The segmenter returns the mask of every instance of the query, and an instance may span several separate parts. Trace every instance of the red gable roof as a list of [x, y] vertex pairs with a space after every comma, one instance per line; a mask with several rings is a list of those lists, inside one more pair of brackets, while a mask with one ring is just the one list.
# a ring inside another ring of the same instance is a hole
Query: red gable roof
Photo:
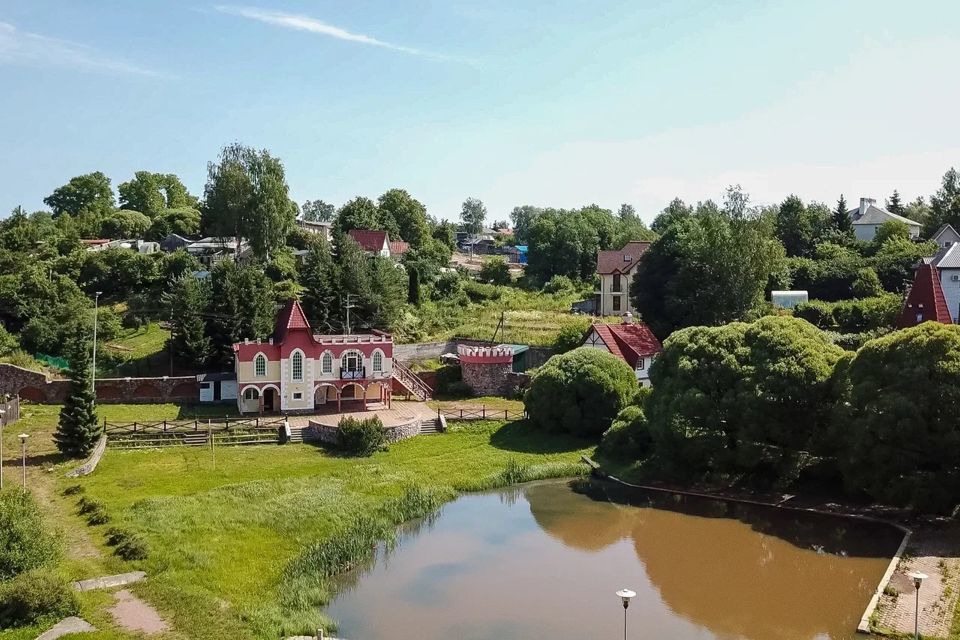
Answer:
[[282, 343], [288, 331], [292, 330], [305, 329], [312, 336], [311, 327], [298, 300], [294, 299], [288, 301], [277, 316], [274, 331], [274, 338], [276, 343]]
[[626, 273], [632, 269], [637, 263], [643, 254], [649, 247], [651, 243], [646, 241], [630, 241], [621, 250], [617, 251], [610, 250], [604, 251], [599, 251], [597, 259], [597, 274], [603, 274]]
[[360, 246], [364, 251], [373, 252], [380, 252], [383, 248], [385, 243], [389, 243], [388, 232], [375, 230], [351, 229], [349, 234]]
[[389, 241], [389, 249], [392, 256], [401, 256], [406, 253], [409, 249], [409, 243], [402, 241]]
[[952, 325], [952, 318], [942, 289], [938, 270], [933, 265], [923, 264], [917, 269], [914, 282], [896, 322], [897, 328], [904, 328], [914, 326], [926, 321], [934, 321]]
[[662, 345], [649, 328], [643, 323], [625, 323], [619, 324], [595, 324], [591, 326], [591, 331], [595, 331], [612, 354], [626, 361], [632, 367], [636, 367], [637, 361], [641, 358], [658, 354], [662, 349]]

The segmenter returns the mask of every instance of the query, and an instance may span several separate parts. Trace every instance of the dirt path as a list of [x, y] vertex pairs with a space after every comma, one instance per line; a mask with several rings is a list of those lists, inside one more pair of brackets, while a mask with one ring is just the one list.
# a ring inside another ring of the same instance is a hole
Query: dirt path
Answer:
[[912, 580], [907, 574], [918, 571], [928, 576], [922, 583], [919, 593], [919, 631], [923, 637], [945, 638], [949, 635], [960, 587], [960, 524], [952, 524], [934, 529], [922, 529], [914, 532], [904, 556], [890, 580], [881, 598], [875, 618], [875, 627], [880, 631], [913, 634], [917, 593]]
[[126, 630], [151, 635], [169, 630], [169, 626], [152, 606], [142, 600], [126, 589], [121, 589], [114, 594], [115, 604], [109, 611], [118, 625]]

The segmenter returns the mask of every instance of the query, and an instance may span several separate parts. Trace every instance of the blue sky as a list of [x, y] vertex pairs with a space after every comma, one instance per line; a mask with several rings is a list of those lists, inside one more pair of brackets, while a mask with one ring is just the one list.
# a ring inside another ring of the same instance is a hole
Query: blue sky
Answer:
[[741, 183], [757, 203], [776, 202], [790, 193], [833, 203], [839, 195], [885, 197], [896, 187], [907, 197], [932, 194], [946, 168], [960, 166], [959, 87], [960, 2], [742, 2], [386, 1], [8, 0], [0, 5], [0, 118], [0, 216], [20, 203], [30, 210], [42, 208], [42, 198], [73, 175], [101, 169], [118, 184], [140, 169], [177, 173], [194, 193], [202, 193], [207, 162], [232, 140], [269, 149], [284, 161], [292, 195], [298, 201], [319, 198], [338, 205], [356, 195], [376, 196], [392, 186], [405, 187], [438, 217], [455, 218], [468, 195], [485, 200], [491, 218], [503, 219], [516, 204], [572, 207], [593, 202], [612, 208], [629, 201], [648, 221], [675, 195], [690, 201], [720, 197], [725, 184]]

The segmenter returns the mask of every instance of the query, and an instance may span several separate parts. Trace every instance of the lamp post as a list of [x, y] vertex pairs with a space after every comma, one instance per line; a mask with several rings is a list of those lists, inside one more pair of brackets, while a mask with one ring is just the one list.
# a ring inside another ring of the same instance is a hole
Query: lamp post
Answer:
[[94, 399], [94, 404], [96, 401], [95, 383], [96, 379], [96, 365], [97, 343], [98, 315], [98, 300], [102, 292], [97, 290], [95, 293], [95, 308], [93, 334], [92, 367], [91, 388]]
[[922, 583], [928, 576], [921, 572], [916, 571], [909, 574], [908, 575], [913, 581], [915, 588], [916, 595], [915, 604], [915, 639], [919, 640], [920, 637], [919, 632], [919, 591]]
[[2, 471], [3, 459], [3, 432], [5, 424], [5, 411], [0, 409], [0, 490], [4, 489], [3, 488], [3, 475]]
[[22, 454], [22, 480], [24, 491], [26, 488], [26, 442], [30, 434], [22, 433], [18, 436], [21, 442]]
[[629, 589], [624, 588], [616, 592], [616, 595], [621, 598], [624, 614], [624, 640], [627, 638], [627, 610], [629, 606], [630, 599], [636, 596], [635, 592]]

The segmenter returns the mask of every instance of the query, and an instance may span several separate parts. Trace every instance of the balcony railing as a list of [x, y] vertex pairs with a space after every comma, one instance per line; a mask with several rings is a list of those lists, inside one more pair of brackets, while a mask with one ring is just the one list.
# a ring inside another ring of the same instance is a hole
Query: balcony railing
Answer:
[[366, 378], [366, 367], [361, 367], [360, 369], [354, 370], [345, 370], [341, 369], [340, 376], [341, 379], [349, 379], [353, 380]]

